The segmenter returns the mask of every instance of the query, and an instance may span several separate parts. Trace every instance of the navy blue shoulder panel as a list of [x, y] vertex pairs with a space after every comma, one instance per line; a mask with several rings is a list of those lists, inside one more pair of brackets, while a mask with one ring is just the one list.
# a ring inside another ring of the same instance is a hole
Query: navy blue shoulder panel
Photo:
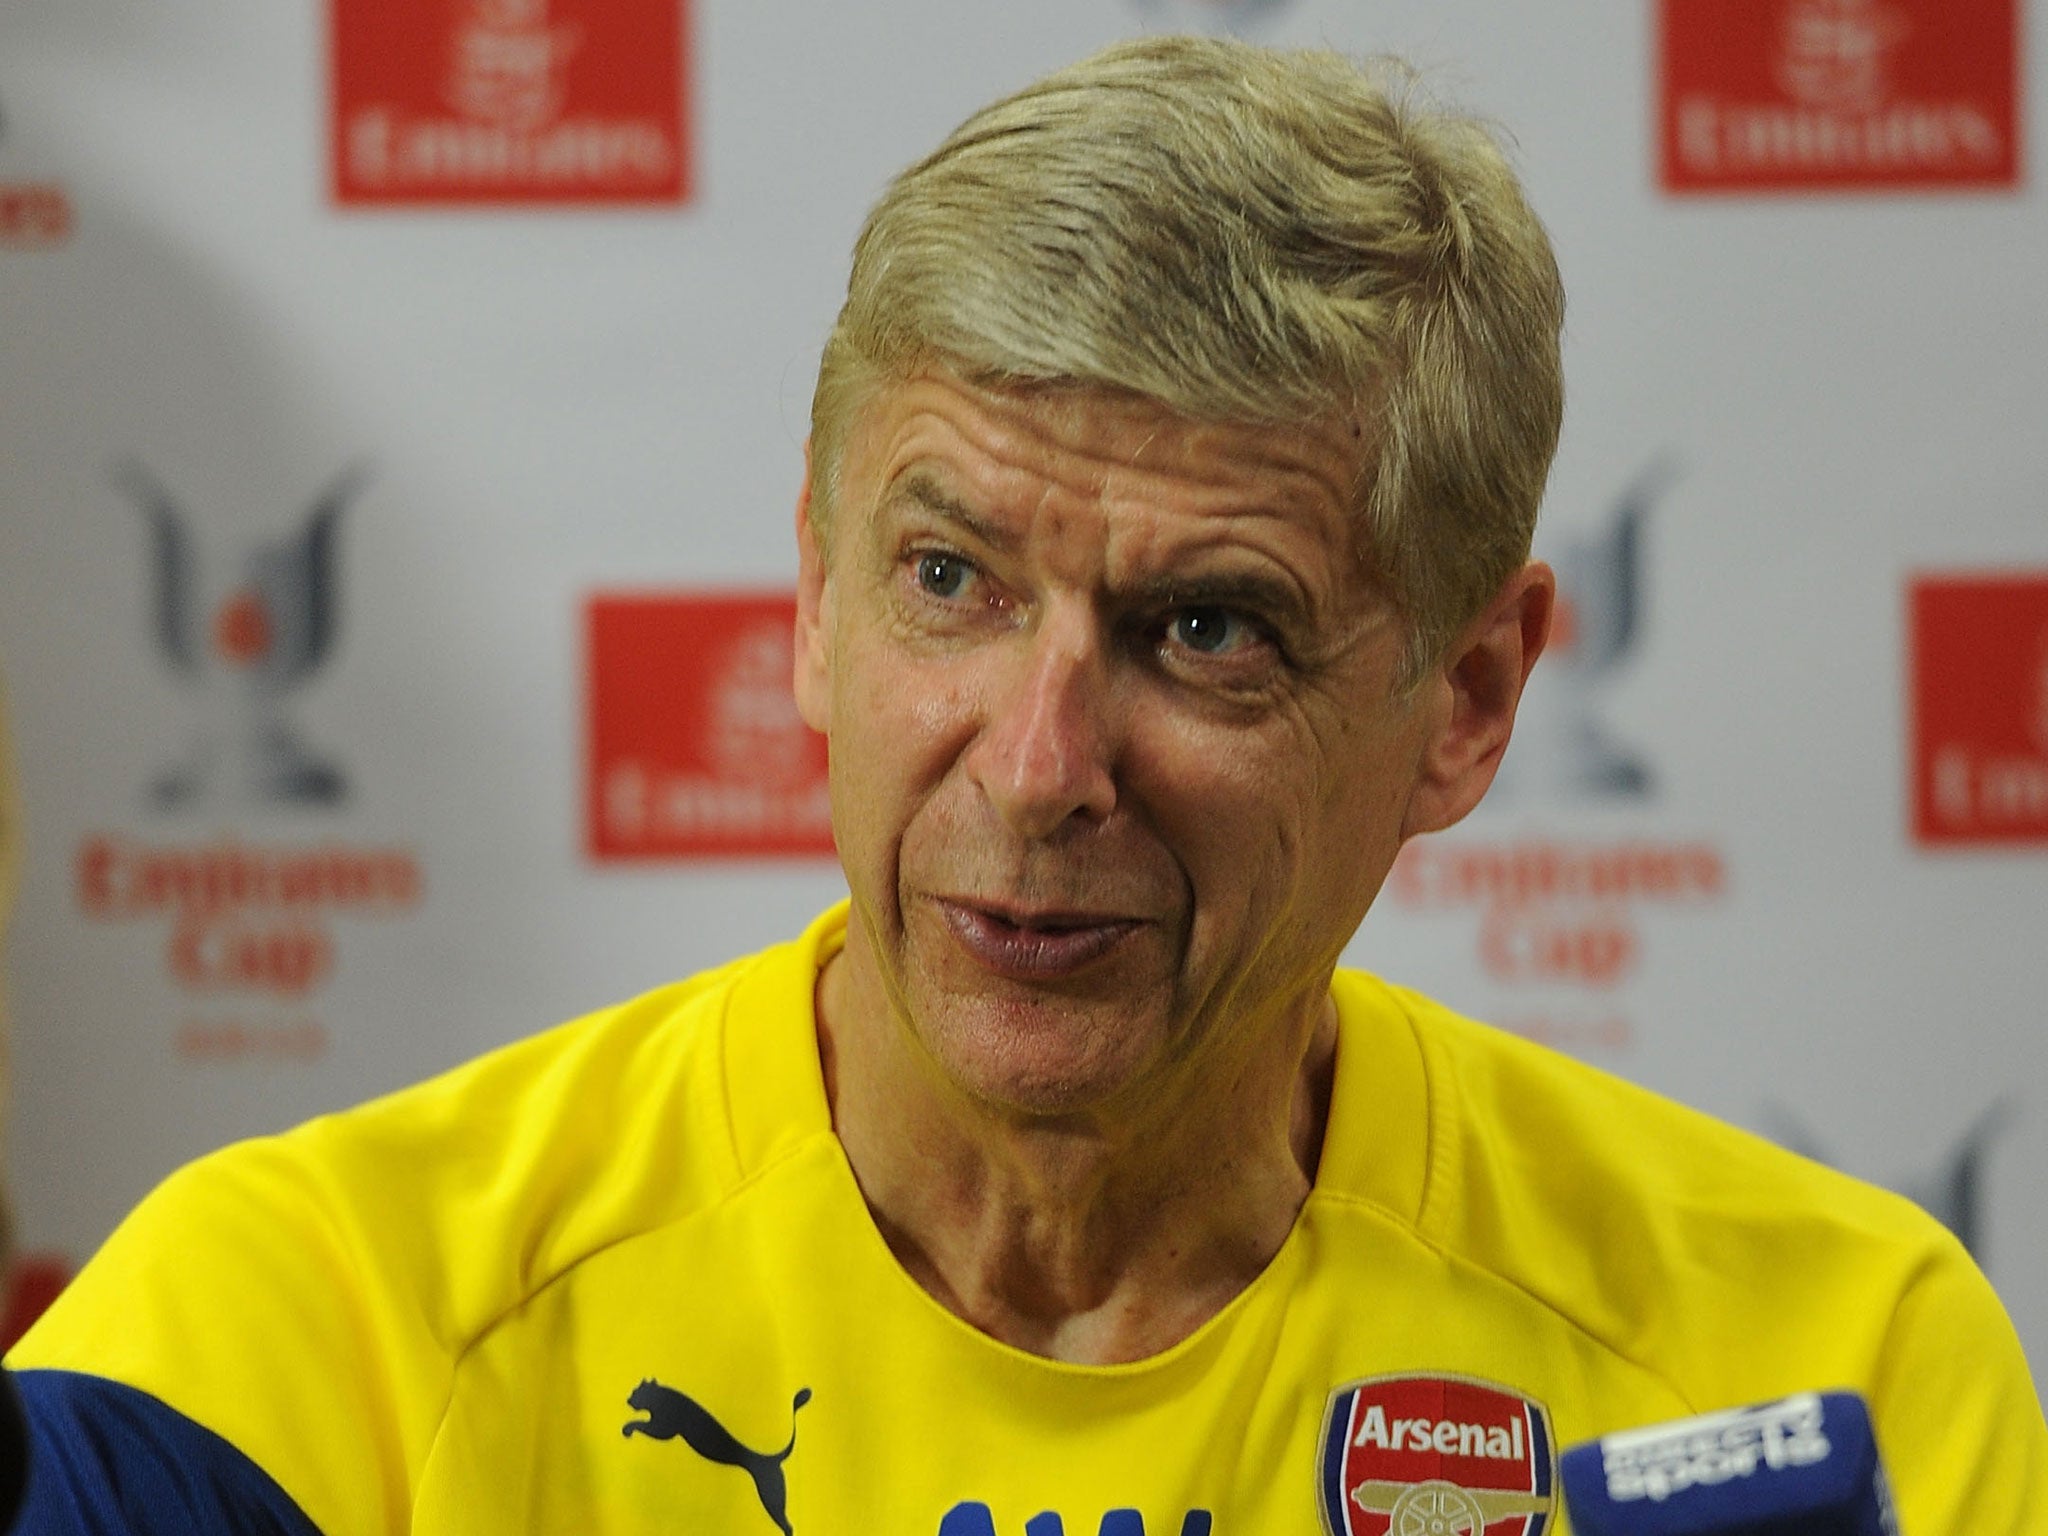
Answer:
[[202, 1531], [238, 1536], [320, 1536], [317, 1528], [265, 1472], [228, 1442], [142, 1391], [91, 1375], [57, 1370], [25, 1370], [13, 1373], [29, 1426], [29, 1471], [25, 1501], [14, 1536], [165, 1536]]

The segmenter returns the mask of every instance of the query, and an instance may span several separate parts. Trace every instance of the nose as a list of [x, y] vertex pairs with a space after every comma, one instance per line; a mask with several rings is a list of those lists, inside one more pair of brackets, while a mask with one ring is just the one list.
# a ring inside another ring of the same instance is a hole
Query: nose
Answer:
[[1031, 840], [1047, 839], [1075, 820], [1091, 825], [1108, 817], [1116, 802], [1114, 751], [1110, 733], [1107, 659], [1091, 612], [1048, 610], [1034, 627], [1013, 637], [1014, 654], [996, 682], [984, 724], [966, 753], [965, 767], [994, 810], [1016, 834]]

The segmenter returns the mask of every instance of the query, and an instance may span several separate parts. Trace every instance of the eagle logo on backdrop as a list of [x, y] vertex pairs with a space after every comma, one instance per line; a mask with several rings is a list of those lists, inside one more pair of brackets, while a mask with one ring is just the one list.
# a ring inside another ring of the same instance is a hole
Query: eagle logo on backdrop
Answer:
[[1332, 1392], [1326, 1411], [1317, 1472], [1318, 1500], [1327, 1536], [1544, 1536], [1557, 1505], [1555, 1445], [1547, 1411], [1540, 1403], [1493, 1383], [1451, 1374], [1376, 1377], [1347, 1384]]
[[170, 492], [139, 462], [130, 460], [118, 470], [119, 486], [141, 509], [151, 540], [154, 634], [166, 663], [201, 694], [206, 720], [189, 758], [155, 776], [149, 794], [159, 807], [176, 808], [227, 793], [275, 804], [333, 804], [346, 797], [346, 780], [340, 769], [303, 745], [285, 717], [285, 700], [322, 667], [331, 652], [335, 631], [335, 555], [337, 522], [366, 477], [360, 466], [342, 473], [316, 500], [298, 532], [250, 547], [224, 592], [202, 579], [189, 521]]
[[[1992, 1144], [2014, 1114], [2012, 1100], [2000, 1098], [1983, 1111], [1955, 1145], [1920, 1170], [1890, 1181], [1890, 1187], [1911, 1199], [1947, 1228], [1980, 1264], [1988, 1267], [1984, 1206], [1987, 1165]], [[1789, 1149], [1815, 1161], [1837, 1165], [1803, 1123], [1789, 1110], [1775, 1105], [1766, 1112], [1766, 1123], [1774, 1139]]]
[[1509, 795], [1530, 791], [1602, 798], [1646, 796], [1653, 788], [1652, 771], [1640, 752], [1611, 738], [1600, 717], [1604, 696], [1630, 657], [1642, 632], [1643, 538], [1649, 511], [1676, 473], [1668, 460], [1658, 459], [1626, 487], [1602, 528], [1553, 545], [1547, 554], [1558, 575], [1559, 593], [1551, 640], [1518, 720], [1514, 747], [1503, 760], [1499, 784]]

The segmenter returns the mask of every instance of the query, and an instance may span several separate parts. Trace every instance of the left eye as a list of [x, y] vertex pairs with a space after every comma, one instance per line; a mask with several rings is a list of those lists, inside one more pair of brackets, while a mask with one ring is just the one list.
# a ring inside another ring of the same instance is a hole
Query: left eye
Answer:
[[1182, 609], [1172, 615], [1167, 624], [1168, 637], [1175, 643], [1193, 651], [1206, 654], [1221, 654], [1241, 647], [1257, 636], [1252, 624], [1244, 616], [1222, 607], [1202, 606]]

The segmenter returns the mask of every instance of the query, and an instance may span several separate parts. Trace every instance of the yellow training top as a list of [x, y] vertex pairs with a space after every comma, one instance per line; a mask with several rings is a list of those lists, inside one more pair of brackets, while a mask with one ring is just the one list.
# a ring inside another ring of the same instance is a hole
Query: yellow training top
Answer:
[[[1054, 1363], [996, 1343], [946, 1312], [901, 1270], [874, 1227], [828, 1120], [811, 1005], [818, 966], [844, 942], [843, 906], [791, 943], [500, 1051], [418, 1088], [202, 1159], [150, 1195], [15, 1354], [53, 1489], [98, 1508], [180, 1464], [178, 1496], [232, 1530], [259, 1504], [288, 1529], [354, 1532], [794, 1533], [798, 1536], [1361, 1536], [1435, 1528], [1488, 1536], [1562, 1536], [1553, 1465], [1560, 1442], [1806, 1389], [1848, 1387], [1867, 1393], [1908, 1536], [1999, 1536], [2048, 1522], [2048, 1431], [2010, 1322], [1955, 1240], [1906, 1202], [1362, 974], [1339, 973], [1337, 1079], [1315, 1189], [1266, 1273], [1195, 1334], [1156, 1359], [1105, 1368]], [[217, 1463], [208, 1492], [188, 1468]]]

